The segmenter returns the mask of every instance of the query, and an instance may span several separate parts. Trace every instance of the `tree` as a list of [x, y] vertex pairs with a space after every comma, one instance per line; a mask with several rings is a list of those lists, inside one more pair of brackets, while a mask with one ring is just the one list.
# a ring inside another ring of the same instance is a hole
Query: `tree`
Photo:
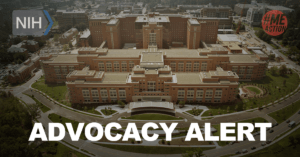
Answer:
[[69, 48], [72, 48], [73, 46], [72, 42], [69, 42]]
[[280, 66], [279, 71], [280, 75], [285, 75], [286, 74], [288, 69], [287, 69], [286, 65], [281, 65], [281, 68]]
[[[193, 157], [194, 156], [194, 152], [192, 151], [186, 151], [186, 153], [182, 154], [182, 157]], [[168, 142], [169, 142], [169, 141], [168, 140]]]
[[283, 86], [286, 86], [286, 80], [283, 81]]
[[201, 156], [203, 152], [201, 148], [199, 148], [194, 151], [195, 157], [201, 157]]
[[278, 68], [277, 66], [273, 66], [270, 70], [272, 75], [276, 75], [277, 74]]
[[269, 57], [269, 60], [274, 60], [275, 58], [275, 54], [271, 54], [267, 57]]
[[86, 8], [86, 4], [82, 4], [83, 9], [85, 6]]
[[36, 119], [36, 118], [40, 117], [40, 112], [38, 104], [29, 104], [28, 106], [27, 104], [27, 109], [29, 113], [31, 116], [32, 120]]
[[59, 34], [54, 34], [53, 40], [56, 42], [57, 42], [59, 38]]
[[288, 44], [288, 42], [287, 38], [284, 38], [282, 41], [282, 43], [284, 46]]
[[64, 45], [63, 47], [63, 51], [68, 51], [69, 49], [68, 50], [68, 45]]
[[92, 6], [88, 5], [87, 9], [91, 9], [91, 7]]
[[86, 105], [84, 108], [84, 111], [87, 111], [88, 110]]

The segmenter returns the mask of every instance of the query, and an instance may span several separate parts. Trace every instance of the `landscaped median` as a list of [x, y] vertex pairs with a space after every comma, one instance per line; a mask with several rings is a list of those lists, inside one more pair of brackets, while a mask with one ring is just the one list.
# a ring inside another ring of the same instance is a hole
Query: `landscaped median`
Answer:
[[23, 94], [26, 95], [32, 98], [36, 103], [44, 114], [46, 112], [50, 110], [52, 110], [40, 102], [33, 96], [27, 95], [29, 94]]
[[[250, 82], [241, 82], [241, 85], [250, 84], [252, 84], [259, 87], [259, 88], [263, 88], [267, 89], [268, 93], [266, 96], [258, 98], [244, 99], [243, 100], [231, 105], [215, 105], [207, 106], [209, 109], [202, 114], [202, 117], [226, 114], [253, 109], [258, 108], [260, 104], [262, 106], [275, 102], [278, 98], [282, 98], [294, 92], [294, 90], [298, 88], [299, 82], [299, 76], [294, 70], [292, 74], [279, 75], [278, 71], [274, 74], [271, 74], [271, 71], [266, 71], [266, 75], [263, 79]], [[254, 90], [256, 89], [251, 89]]]
[[269, 114], [269, 116], [270, 116], [275, 119], [278, 123], [281, 123], [285, 121], [293, 115], [300, 110], [300, 101], [298, 101], [290, 105], [279, 110]]
[[177, 117], [161, 114], [138, 114], [140, 115], [135, 115], [128, 117], [123, 117], [120, 119], [135, 120], [183, 120], [183, 118], [181, 117]]

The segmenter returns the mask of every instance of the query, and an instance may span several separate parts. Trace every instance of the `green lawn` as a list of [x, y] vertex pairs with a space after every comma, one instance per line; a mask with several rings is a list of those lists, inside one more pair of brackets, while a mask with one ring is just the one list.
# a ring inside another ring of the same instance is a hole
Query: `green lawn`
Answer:
[[[243, 102], [239, 102], [232, 105], [215, 105], [207, 106], [210, 110], [205, 111], [202, 116], [210, 116], [210, 112], [213, 115], [217, 115], [222, 114], [226, 114], [229, 106], [229, 113], [237, 112], [236, 111], [236, 107], [238, 112], [244, 110], [257, 108], [259, 104], [264, 105], [265, 105], [282, 97], [288, 94], [296, 89], [299, 83], [299, 76], [295, 72], [292, 74], [288, 74], [284, 76], [277, 74], [274, 76], [268, 71], [267, 70], [266, 75], [263, 79], [250, 82], [251, 83], [253, 83], [259, 86], [263, 86], [267, 88], [270, 92], [270, 94], [262, 98], [247, 99], [243, 99]], [[240, 82], [240, 85], [244, 85], [246, 83], [250, 83], [248, 82]], [[285, 80], [286, 80], [286, 84], [284, 87], [283, 82]]]
[[[77, 122], [77, 121], [66, 118], [53, 113], [51, 114], [49, 114], [48, 117], [52, 122], [58, 122], [63, 124], [66, 130], [67, 130], [65, 123], [72, 123], [73, 129], [76, 130], [77, 130], [77, 129], [79, 122]], [[83, 130], [80, 137], [81, 139], [85, 139], [84, 130], [83, 128]]]
[[64, 84], [54, 84], [56, 85], [49, 84], [45, 84], [45, 80], [43, 75], [39, 80], [32, 85], [32, 87], [45, 93], [52, 98], [61, 103], [66, 105], [71, 106], [70, 102], [66, 99], [67, 92], [67, 86]]
[[197, 109], [193, 110], [184, 111], [187, 112], [195, 116], [201, 115], [200, 114], [204, 111], [201, 109]]
[[112, 145], [102, 144], [98, 144], [98, 145], [109, 148], [123, 151], [136, 153], [153, 154], [181, 154], [186, 152], [187, 151], [193, 151], [200, 148], [204, 151], [207, 150], [213, 149], [216, 147], [210, 147], [206, 148], [202, 147], [168, 147], [150, 146], [136, 146], [118, 145]]
[[290, 117], [297, 112], [300, 108], [300, 101], [298, 101], [294, 103], [293, 104], [286, 107], [282, 109], [275, 112], [269, 114], [269, 116], [270, 116], [275, 119], [278, 123], [281, 123], [288, 119]]
[[88, 156], [74, 150], [58, 142], [45, 142], [41, 144], [41, 145], [36, 148], [38, 152], [39, 151], [40, 151], [43, 157], [54, 157], [52, 156], [59, 157], [64, 157], [68, 156], [77, 157], [88, 157]]
[[256, 152], [246, 155], [244, 156], [247, 157], [275, 157], [273, 156], [279, 157], [284, 156], [295, 157], [299, 157], [300, 151], [300, 143], [298, 142], [296, 142], [300, 140], [300, 129], [298, 129], [292, 133], [276, 143], [270, 146]]
[[257, 93], [255, 94], [260, 94], [261, 92], [258, 88], [254, 87], [245, 87], [251, 91]]
[[47, 112], [47, 111], [51, 110], [51, 109], [44, 105], [35, 98], [27, 94], [24, 95], [26, 95], [33, 99], [36, 103], [36, 105], [37, 103], [39, 107], [43, 113]]
[[179, 120], [184, 119], [180, 117], [178, 118], [172, 116], [161, 114], [138, 114], [140, 115], [136, 115], [129, 117], [126, 118], [122, 117], [122, 119], [126, 119], [141, 120]]
[[117, 112], [118, 111], [112, 110], [110, 110], [106, 109], [108, 110], [102, 109], [101, 111], [104, 115], [109, 116], [107, 115], [111, 115]]
[[[267, 122], [264, 118], [259, 117], [251, 119], [238, 122], [235, 123], [251, 123], [255, 122], [253, 123], [260, 122]], [[215, 136], [220, 136], [220, 125], [213, 125], [213, 127], [218, 131], [212, 134]], [[220, 146], [224, 146], [230, 143], [231, 142], [225, 141], [217, 141]], [[237, 129], [236, 127], [232, 127], [235, 129], [235, 133], [233, 134], [228, 134], [228, 136], [233, 136], [237, 137]], [[257, 131], [259, 130], [255, 130], [253, 131]]]

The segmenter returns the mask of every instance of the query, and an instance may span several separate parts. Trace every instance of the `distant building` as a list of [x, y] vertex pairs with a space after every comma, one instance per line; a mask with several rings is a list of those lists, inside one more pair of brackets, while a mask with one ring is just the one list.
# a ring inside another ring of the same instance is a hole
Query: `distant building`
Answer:
[[79, 33], [78, 35], [80, 36], [78, 42], [77, 41], [78, 45], [78, 46], [83, 47], [90, 47], [92, 45], [92, 41], [91, 34], [89, 29], [88, 29], [84, 30], [85, 31]]
[[40, 63], [39, 61], [40, 57], [37, 55], [33, 55], [33, 56], [25, 61], [21, 64], [13, 65], [11, 65], [7, 67], [8, 75], [8, 82], [12, 84], [14, 84], [21, 83], [25, 81], [31, 77], [34, 76], [34, 72], [33, 71], [40, 67]]
[[88, 25], [88, 17], [86, 11], [82, 10], [57, 10], [56, 12], [56, 16], [59, 26], [66, 26], [70, 25], [71, 26], [75, 26], [77, 24], [83, 23], [87, 25]]
[[30, 52], [34, 52], [38, 50], [39, 49], [39, 45], [38, 42], [37, 42], [33, 40], [24, 40], [18, 44], [14, 45], [13, 45], [9, 48], [8, 48], [7, 52], [12, 53], [27, 53], [28, 51]]
[[261, 7], [252, 7], [251, 9], [250, 7], [247, 13], [246, 19], [247, 23], [251, 26], [257, 26], [261, 25], [261, 21], [263, 16], [264, 16], [265, 13], [265, 9]]
[[72, 37], [78, 33], [78, 30], [75, 28], [72, 28], [70, 29], [64, 33], [59, 37], [59, 40], [60, 44], [67, 44], [74, 38]]

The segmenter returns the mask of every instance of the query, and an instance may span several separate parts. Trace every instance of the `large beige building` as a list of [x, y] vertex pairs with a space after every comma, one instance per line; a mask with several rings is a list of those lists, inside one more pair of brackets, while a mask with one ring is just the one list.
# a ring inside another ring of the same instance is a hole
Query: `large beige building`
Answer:
[[179, 100], [207, 102], [230, 102], [235, 100], [237, 92], [238, 81], [242, 80], [247, 81], [260, 79], [265, 76], [267, 65], [267, 56], [260, 55], [231, 54], [226, 48], [216, 44], [205, 44], [205, 49], [188, 49], [184, 48], [172, 49], [157, 49], [157, 44], [149, 45], [148, 49], [113, 49], [90, 47], [84, 47], [79, 50], [77, 55], [65, 55], [49, 56], [49, 60], [43, 61], [43, 66], [46, 82], [51, 83], [67, 82], [66, 83], [70, 92], [71, 102], [75, 104], [109, 102], [118, 100], [133, 101], [168, 101], [175, 102]]

